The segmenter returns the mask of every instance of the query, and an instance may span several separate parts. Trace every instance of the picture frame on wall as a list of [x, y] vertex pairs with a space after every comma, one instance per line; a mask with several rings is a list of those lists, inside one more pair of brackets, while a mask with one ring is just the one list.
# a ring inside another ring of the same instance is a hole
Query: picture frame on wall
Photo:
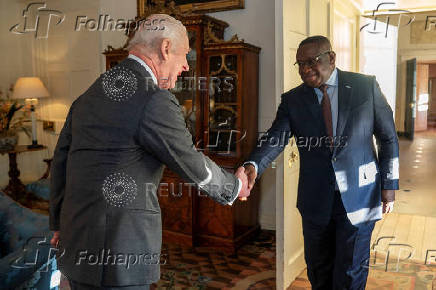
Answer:
[[159, 2], [163, 2], [168, 3], [173, 1], [178, 9], [180, 7], [181, 12], [190, 11], [196, 13], [209, 13], [213, 12], [229, 10], [238, 9], [244, 9], [244, 0], [171, 0], [137, 0], [137, 7], [138, 15], [141, 16], [143, 15], [145, 10], [144, 8], [148, 5], [152, 4], [156, 4]]

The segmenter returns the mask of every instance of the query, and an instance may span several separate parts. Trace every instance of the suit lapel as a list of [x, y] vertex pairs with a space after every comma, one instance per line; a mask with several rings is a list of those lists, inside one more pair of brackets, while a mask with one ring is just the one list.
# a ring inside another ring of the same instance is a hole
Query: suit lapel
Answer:
[[[338, 118], [337, 125], [336, 136], [342, 136], [346, 125], [347, 120], [349, 116], [351, 100], [352, 92], [353, 90], [352, 85], [348, 79], [347, 74], [342, 71], [338, 69]], [[336, 152], [337, 147], [335, 147]]]

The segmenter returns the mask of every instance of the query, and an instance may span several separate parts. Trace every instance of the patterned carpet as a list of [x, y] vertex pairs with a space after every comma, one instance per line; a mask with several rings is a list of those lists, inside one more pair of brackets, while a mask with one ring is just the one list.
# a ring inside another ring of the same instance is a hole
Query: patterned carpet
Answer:
[[[162, 253], [167, 255], [168, 259], [166, 264], [161, 266], [161, 280], [156, 284], [152, 285], [151, 289], [162, 289], [169, 290], [190, 289], [190, 290], [199, 289], [275, 289], [276, 282], [275, 259], [276, 254], [275, 231], [262, 231], [253, 241], [239, 249], [235, 255], [226, 254], [206, 248], [193, 248], [170, 244], [163, 244], [162, 249]], [[70, 290], [68, 283], [63, 277], [60, 288], [62, 290]]]
[[[275, 249], [275, 231], [262, 231], [254, 240], [237, 251], [236, 255], [230, 255], [204, 248], [193, 248], [167, 244], [163, 245], [162, 252], [168, 255], [167, 265], [161, 265], [161, 280], [156, 284], [152, 285], [151, 289], [173, 290], [188, 289], [192, 290], [201, 289], [251, 289], [259, 289], [270, 290], [276, 288]], [[426, 265], [422, 262], [406, 261], [398, 264], [398, 272], [395, 264], [390, 264], [386, 272], [383, 267], [371, 267], [366, 290], [436, 290], [436, 264]], [[306, 290], [311, 289], [305, 270], [287, 289], [296, 290]], [[70, 290], [67, 280], [62, 279], [60, 290]]]
[[235, 255], [230, 255], [222, 253], [205, 248], [189, 248], [176, 245], [164, 245], [162, 252], [168, 254], [169, 262], [165, 265], [161, 266], [161, 280], [151, 289], [245, 289], [275, 289], [275, 232], [271, 231], [262, 231], [256, 239], [250, 243], [239, 249]]

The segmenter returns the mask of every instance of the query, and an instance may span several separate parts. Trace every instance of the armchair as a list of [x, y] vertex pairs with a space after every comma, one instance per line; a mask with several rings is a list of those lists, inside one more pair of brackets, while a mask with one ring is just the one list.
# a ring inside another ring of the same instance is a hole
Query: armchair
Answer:
[[33, 211], [20, 205], [9, 197], [4, 192], [0, 191], [0, 289], [58, 289], [60, 273], [57, 270], [55, 255], [55, 249], [51, 248], [49, 242], [52, 236], [52, 232], [49, 229], [48, 217]]

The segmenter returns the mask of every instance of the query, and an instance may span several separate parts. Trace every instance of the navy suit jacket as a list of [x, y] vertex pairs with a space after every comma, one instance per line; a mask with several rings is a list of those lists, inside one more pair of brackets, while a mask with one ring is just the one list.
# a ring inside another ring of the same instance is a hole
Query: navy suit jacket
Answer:
[[[392, 111], [380, 89], [375, 77], [338, 70], [338, 115], [337, 132], [334, 140], [327, 138], [321, 107], [315, 94], [314, 89], [303, 84], [283, 94], [282, 100], [271, 128], [260, 140], [248, 160], [258, 163], [258, 177], [282, 151], [288, 142], [289, 138], [293, 136], [298, 147], [300, 156], [300, 168], [297, 205], [302, 217], [321, 224], [326, 224], [330, 220], [334, 199], [335, 183], [337, 183], [347, 215], [351, 223], [355, 225], [382, 218], [381, 189], [397, 190], [399, 181], [398, 166], [399, 157], [398, 142]], [[372, 139], [375, 135], [378, 147], [377, 152]], [[382, 200], [389, 201], [394, 197], [384, 197]], [[333, 151], [329, 147], [329, 143], [333, 144]]]

